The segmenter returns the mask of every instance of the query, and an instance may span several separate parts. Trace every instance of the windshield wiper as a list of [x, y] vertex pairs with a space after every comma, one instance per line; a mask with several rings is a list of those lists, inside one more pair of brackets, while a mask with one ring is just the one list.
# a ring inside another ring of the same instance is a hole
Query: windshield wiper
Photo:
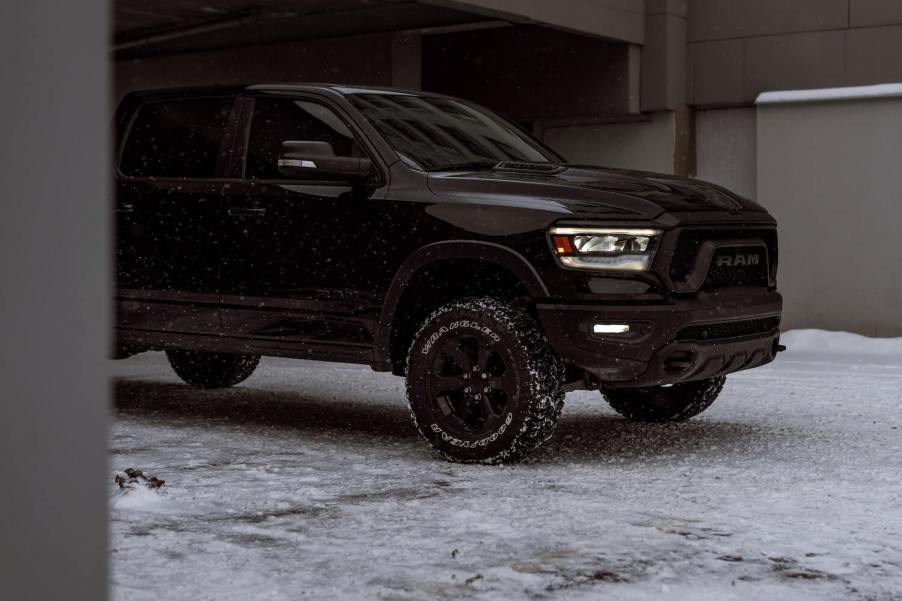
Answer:
[[474, 161], [470, 162], [467, 162], [436, 167], [427, 170], [430, 172], [451, 171], [458, 170], [465, 170], [488, 169], [494, 168], [499, 163], [496, 161]]

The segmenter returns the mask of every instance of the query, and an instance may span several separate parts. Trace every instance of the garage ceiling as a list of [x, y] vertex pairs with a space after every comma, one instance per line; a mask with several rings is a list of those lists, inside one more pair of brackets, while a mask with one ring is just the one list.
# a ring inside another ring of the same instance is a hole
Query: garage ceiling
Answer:
[[486, 17], [466, 12], [410, 0], [264, 0], [253, 3], [243, 0], [114, 0], [114, 42], [116, 58], [132, 58], [288, 41], [390, 31], [455, 26], [485, 21]]

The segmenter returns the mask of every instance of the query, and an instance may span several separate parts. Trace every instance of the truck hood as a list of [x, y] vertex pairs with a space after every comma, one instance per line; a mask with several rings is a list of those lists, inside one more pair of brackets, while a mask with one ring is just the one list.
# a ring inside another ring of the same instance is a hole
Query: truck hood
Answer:
[[535, 209], [542, 208], [580, 218], [652, 219], [666, 212], [713, 211], [728, 211], [736, 213], [743, 211], [764, 212], [760, 206], [713, 184], [696, 180], [654, 173], [607, 168], [568, 165], [516, 164], [516, 167], [461, 171], [433, 172], [428, 175], [428, 186], [436, 196], [463, 199], [476, 203]]

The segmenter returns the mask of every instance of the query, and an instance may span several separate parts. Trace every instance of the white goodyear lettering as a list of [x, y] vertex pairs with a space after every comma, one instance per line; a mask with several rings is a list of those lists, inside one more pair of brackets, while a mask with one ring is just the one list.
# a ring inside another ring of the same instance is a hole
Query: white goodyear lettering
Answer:
[[491, 329], [476, 322], [465, 320], [462, 320], [453, 322], [447, 326], [442, 326], [432, 333], [424, 343], [421, 349], [422, 354], [428, 354], [431, 349], [438, 340], [445, 334], [461, 328], [476, 330], [489, 337], [495, 343], [500, 342], [500, 336]]
[[473, 441], [461, 440], [446, 432], [437, 424], [431, 424], [431, 429], [436, 433], [440, 435], [443, 441], [462, 448], [472, 448], [483, 447], [496, 440], [505, 432], [512, 422], [513, 417], [512, 413], [508, 413], [504, 422], [495, 432], [483, 438]]

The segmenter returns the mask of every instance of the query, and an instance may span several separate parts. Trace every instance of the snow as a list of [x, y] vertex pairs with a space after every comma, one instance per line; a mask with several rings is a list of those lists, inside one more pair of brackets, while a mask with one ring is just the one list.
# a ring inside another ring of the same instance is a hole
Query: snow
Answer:
[[817, 89], [765, 92], [758, 95], [756, 104], [760, 105], [811, 102], [816, 102], [898, 97], [902, 96], [902, 83], [884, 84]]
[[794, 351], [819, 354], [844, 355], [851, 357], [865, 355], [871, 360], [894, 362], [902, 363], [902, 338], [871, 338], [848, 332], [836, 332], [812, 329], [791, 331], [782, 336], [781, 342]]
[[[898, 452], [902, 419], [902, 341], [870, 340], [848, 334], [804, 331], [785, 335], [789, 350], [772, 365], [731, 376], [721, 398], [702, 416], [684, 424], [640, 425], [618, 418], [594, 392], [569, 393], [556, 436], [519, 466], [460, 466], [439, 460], [418, 437], [407, 412], [402, 380], [357, 366], [265, 359], [255, 375], [241, 386], [223, 391], [197, 391], [180, 383], [157, 352], [114, 363], [116, 404], [111, 439], [112, 580], [115, 600], [378, 599], [690, 599], [695, 600], [902, 599], [902, 453]], [[112, 481], [112, 471], [135, 467], [167, 481], [161, 490], [122, 493]]]
[[165, 493], [157, 490], [147, 488], [142, 486], [138, 488], [122, 490], [117, 491], [111, 501], [111, 507], [118, 511], [166, 511], [164, 504], [166, 497]]

